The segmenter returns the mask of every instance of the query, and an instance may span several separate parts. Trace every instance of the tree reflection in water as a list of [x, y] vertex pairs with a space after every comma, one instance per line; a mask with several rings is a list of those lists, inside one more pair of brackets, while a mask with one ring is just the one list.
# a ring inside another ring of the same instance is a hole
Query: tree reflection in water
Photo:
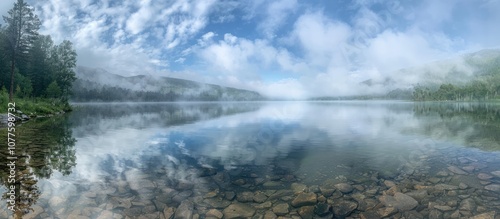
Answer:
[[[21, 218], [30, 211], [32, 206], [36, 203], [41, 193], [37, 185], [39, 179], [50, 178], [54, 170], [58, 171], [64, 175], [69, 175], [76, 163], [75, 148], [76, 139], [72, 137], [72, 132], [68, 123], [67, 116], [53, 116], [55, 117], [38, 119], [24, 124], [18, 124], [15, 131], [16, 149], [16, 170], [15, 183], [9, 183], [8, 178], [10, 173], [8, 168], [0, 168], [0, 182], [7, 190], [3, 195], [4, 203], [9, 199], [8, 189], [11, 185], [15, 185], [15, 205], [12, 213], [15, 218]], [[8, 162], [8, 150], [5, 148], [0, 151], [0, 162], [4, 164]], [[0, 130], [1, 134], [0, 141], [6, 142], [7, 131], [5, 128]], [[6, 216], [4, 211], [0, 217]], [[7, 210], [7, 207], [2, 208]]]

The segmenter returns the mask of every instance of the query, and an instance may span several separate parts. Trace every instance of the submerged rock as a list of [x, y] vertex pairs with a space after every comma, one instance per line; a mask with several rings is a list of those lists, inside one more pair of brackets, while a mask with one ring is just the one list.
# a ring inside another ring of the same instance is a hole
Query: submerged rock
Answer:
[[188, 200], [183, 200], [175, 212], [175, 214], [174, 219], [192, 219], [193, 217], [193, 212], [194, 206], [193, 202], [192, 202]]
[[165, 219], [169, 219], [173, 218], [174, 212], [175, 214], [175, 209], [172, 207], [165, 207], [163, 211], [163, 212]]
[[348, 216], [358, 207], [358, 203], [353, 201], [339, 201], [341, 202], [337, 202], [332, 205], [333, 212], [336, 218], [343, 218]]
[[377, 213], [381, 216], [379, 217], [383, 218], [389, 217], [397, 213], [399, 211], [394, 207], [384, 207], [386, 208], [381, 208], [377, 210]]
[[335, 187], [340, 191], [345, 194], [348, 193], [352, 192], [354, 188], [349, 184], [345, 183], [338, 183], [340, 184], [336, 184]]
[[325, 203], [320, 203], [316, 204], [314, 209], [314, 213], [320, 216], [324, 216], [330, 213], [330, 205], [329, 205]]
[[491, 174], [499, 178], [500, 178], [500, 171], [495, 171], [491, 172]]
[[466, 198], [468, 199], [465, 199], [461, 201], [459, 209], [465, 211], [474, 211], [476, 209], [476, 205], [475, 201], [471, 198]]
[[298, 214], [304, 219], [312, 219], [314, 215], [315, 206], [303, 206], [298, 210]]
[[281, 216], [285, 215], [289, 213], [289, 205], [286, 203], [281, 203], [283, 204], [279, 204], [272, 208], [272, 210], [276, 215]]
[[484, 213], [477, 215], [473, 217], [470, 218], [472, 219], [495, 219], [496, 212], [495, 211], [491, 211], [491, 212]]
[[494, 177], [490, 175], [485, 173], [480, 173], [476, 176], [481, 180], [488, 180]]
[[412, 197], [402, 193], [397, 192], [394, 196], [389, 196], [385, 195], [380, 197], [379, 200], [387, 207], [394, 207], [398, 210], [402, 211], [406, 211], [414, 209], [418, 204], [418, 202], [413, 198]]
[[224, 218], [228, 219], [239, 218], [247, 218], [252, 217], [255, 213], [256, 210], [251, 206], [247, 204], [239, 203], [233, 203], [223, 210], [223, 212]]
[[452, 172], [456, 174], [462, 175], [466, 175], [468, 173], [458, 167], [454, 166], [449, 166], [447, 169]]
[[213, 217], [221, 219], [223, 217], [223, 213], [216, 209], [211, 209], [204, 215], [207, 217]]
[[486, 190], [497, 192], [500, 192], [500, 184], [491, 184], [484, 187]]
[[315, 193], [301, 193], [297, 195], [297, 197], [291, 202], [292, 206], [296, 207], [300, 207], [308, 205], [312, 205], [316, 204], [317, 200], [317, 197]]

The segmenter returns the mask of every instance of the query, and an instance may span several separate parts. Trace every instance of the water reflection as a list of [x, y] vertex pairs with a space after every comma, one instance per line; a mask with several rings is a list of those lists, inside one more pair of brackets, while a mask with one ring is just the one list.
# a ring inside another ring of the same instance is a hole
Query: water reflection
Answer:
[[[15, 162], [16, 171], [15, 182], [9, 181], [9, 169], [3, 168], [0, 170], [1, 184], [5, 186], [9, 186], [9, 189], [3, 193], [3, 198], [7, 199], [11, 193], [10, 186], [15, 186], [15, 198], [14, 215], [18, 218], [27, 213], [32, 209], [32, 205], [36, 204], [41, 192], [37, 184], [39, 179], [50, 178], [54, 170], [64, 175], [69, 175], [72, 169], [76, 164], [75, 150], [74, 148], [76, 140], [73, 136], [66, 117], [60, 116], [24, 124], [16, 127], [16, 148], [15, 152], [17, 159]], [[7, 150], [2, 150], [0, 158], [0, 163], [9, 163]], [[2, 130], [2, 141], [6, 141], [5, 136], [6, 130]], [[2, 217], [6, 218], [6, 212], [2, 212]]]
[[[346, 183], [357, 186], [353, 193], [361, 193], [370, 200], [356, 199], [358, 213], [365, 211], [360, 206], [362, 202], [370, 202], [385, 194], [380, 186], [387, 179], [412, 185], [429, 185], [428, 180], [450, 165], [457, 166], [466, 156], [475, 166], [471, 172], [482, 170], [495, 171], [494, 165], [500, 163], [499, 153], [490, 151], [500, 151], [500, 140], [497, 135], [500, 130], [500, 106], [496, 104], [379, 102], [281, 102], [277, 103], [203, 103], [181, 104], [82, 104], [68, 117], [55, 117], [45, 121], [35, 121], [23, 125], [23, 146], [18, 153], [27, 157], [25, 178], [29, 178], [27, 191], [33, 191], [30, 204], [42, 207], [45, 214], [61, 217], [80, 216], [92, 218], [148, 215], [155, 218], [182, 207], [183, 201], [188, 200], [197, 207], [191, 212], [203, 217], [210, 208], [222, 210], [234, 202], [254, 202], [253, 207], [263, 202], [247, 200], [244, 192], [267, 193], [263, 199], [276, 204], [271, 191], [287, 190], [293, 182], [304, 184], [309, 191], [325, 196], [325, 200], [336, 199], [350, 201], [355, 197], [339, 192], [325, 194], [313, 188], [327, 184]], [[471, 188], [482, 191], [484, 186], [472, 175], [460, 178], [438, 178], [438, 182], [448, 183], [466, 179]], [[377, 188], [371, 198], [363, 192]], [[7, 172], [1, 172], [4, 186]], [[494, 178], [489, 182], [496, 186], [498, 179]], [[479, 148], [486, 151], [471, 150], [467, 147]], [[495, 204], [482, 206], [488, 210]]]

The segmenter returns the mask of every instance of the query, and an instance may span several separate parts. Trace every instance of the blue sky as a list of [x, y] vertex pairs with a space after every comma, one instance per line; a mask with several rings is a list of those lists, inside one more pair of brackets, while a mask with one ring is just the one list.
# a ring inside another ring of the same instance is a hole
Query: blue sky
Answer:
[[[500, 44], [500, 0], [403, 1], [361, 0], [320, 0], [316, 1], [294, 0], [241, 0], [164, 0], [45, 0], [41, 1], [27, 0], [33, 6], [43, 23], [40, 33], [51, 35], [56, 42], [68, 39], [74, 42], [78, 55], [78, 65], [103, 68], [113, 73], [127, 76], [142, 74], [177, 77], [255, 90], [273, 96], [300, 97], [320, 95], [346, 95], [354, 93], [352, 87], [367, 79], [382, 78], [401, 68], [416, 66], [486, 48], [498, 48]], [[4, 0], [0, 5], [2, 15], [12, 7], [14, 0]]]

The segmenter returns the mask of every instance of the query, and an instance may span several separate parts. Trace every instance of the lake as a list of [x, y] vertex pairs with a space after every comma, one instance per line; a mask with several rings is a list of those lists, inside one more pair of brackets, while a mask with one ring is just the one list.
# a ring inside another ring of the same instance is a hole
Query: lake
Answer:
[[[479, 215], [483, 218], [494, 218], [500, 211], [500, 103], [422, 103], [387, 101], [339, 101], [335, 102], [238, 102], [216, 103], [120, 103], [76, 104], [73, 112], [48, 118], [39, 118], [18, 126], [16, 130], [17, 178], [17, 215], [26, 214], [23, 218], [223, 218], [381, 218], [461, 218]], [[6, 201], [8, 170], [6, 166], [0, 170], [3, 199], [0, 205], [0, 218], [6, 218], [12, 214]], [[7, 148], [1, 152], [2, 163], [7, 163]], [[5, 143], [5, 129], [1, 138]]]

